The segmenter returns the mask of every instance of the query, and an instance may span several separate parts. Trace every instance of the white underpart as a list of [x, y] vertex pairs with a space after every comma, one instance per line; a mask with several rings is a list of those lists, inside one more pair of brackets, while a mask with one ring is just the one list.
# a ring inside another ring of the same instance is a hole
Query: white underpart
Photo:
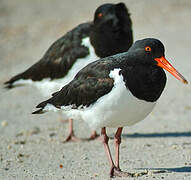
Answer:
[[126, 87], [122, 77], [119, 73], [120, 69], [115, 69], [111, 71], [109, 76], [114, 79], [114, 86], [112, 90], [107, 94], [98, 99], [95, 103], [84, 109], [79, 108], [75, 110], [70, 108], [72, 106], [65, 106], [61, 107], [65, 116], [75, 119], [81, 119], [88, 123], [91, 128], [94, 129], [104, 127], [114, 127], [118, 128], [119, 127], [130, 126], [144, 119], [152, 110], [157, 102], [149, 102], [142, 100], [140, 100], [134, 96], [132, 94]]
[[50, 97], [52, 93], [59, 90], [65, 85], [71, 81], [77, 73], [77, 72], [88, 64], [98, 59], [99, 59], [96, 55], [93, 47], [90, 42], [89, 37], [85, 37], [87, 38], [82, 39], [82, 45], [83, 45], [89, 48], [89, 55], [84, 58], [81, 58], [77, 59], [75, 63], [69, 71], [67, 75], [63, 78], [58, 79], [50, 80], [50, 78], [46, 78], [40, 81], [24, 80], [20, 80], [16, 81], [13, 85], [22, 84], [30, 84], [36, 86], [41, 92], [45, 97]]

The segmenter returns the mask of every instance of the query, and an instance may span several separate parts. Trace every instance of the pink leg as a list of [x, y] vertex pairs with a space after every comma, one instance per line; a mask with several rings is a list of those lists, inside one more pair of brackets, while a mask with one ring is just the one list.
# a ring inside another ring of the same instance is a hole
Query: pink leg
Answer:
[[111, 154], [108, 143], [109, 139], [109, 138], [106, 133], [106, 128], [105, 127], [101, 129], [102, 143], [103, 141], [105, 151], [108, 159], [109, 161], [109, 165], [110, 163], [111, 168], [114, 167], [114, 162], [113, 162]]
[[91, 134], [90, 138], [88, 139], [89, 141], [97, 139], [99, 136], [96, 131], [93, 131]]
[[101, 135], [104, 146], [105, 151], [109, 161], [111, 169], [110, 170], [110, 177], [118, 176], [119, 177], [127, 177], [131, 176], [132, 178], [132, 174], [124, 172], [121, 171], [119, 167], [119, 146], [121, 141], [118, 140], [122, 137], [121, 136], [122, 128], [118, 128], [118, 129], [115, 135], [116, 143], [116, 162], [117, 166], [115, 166], [114, 162], [113, 162], [111, 154], [108, 143], [109, 139], [106, 133], [106, 129], [105, 127], [101, 129]]
[[121, 135], [123, 128], [118, 128], [117, 132], [116, 132], [114, 140], [115, 140], [115, 160], [116, 166], [120, 171], [119, 162], [119, 149], [121, 142]]
[[69, 120], [69, 134], [65, 140], [63, 141], [65, 142], [74, 141], [72, 142], [83, 141], [88, 141], [95, 140], [99, 135], [95, 132], [97, 131], [93, 131], [90, 137], [91, 138], [85, 139], [81, 139], [76, 137], [74, 133], [73, 126], [73, 119], [69, 119], [68, 122]]
[[64, 142], [75, 141], [80, 141], [80, 139], [75, 136], [73, 128], [73, 119], [69, 119], [69, 135], [67, 137]]

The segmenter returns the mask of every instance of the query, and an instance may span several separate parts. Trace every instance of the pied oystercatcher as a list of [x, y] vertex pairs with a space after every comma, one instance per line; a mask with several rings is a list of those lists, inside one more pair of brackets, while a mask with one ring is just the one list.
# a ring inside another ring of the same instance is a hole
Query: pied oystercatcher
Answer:
[[[76, 73], [82, 68], [91, 62], [95, 61], [95, 60], [122, 52], [127, 51], [133, 43], [132, 25], [129, 12], [124, 3], [119, 3], [117, 4], [104, 4], [97, 8], [94, 15], [94, 21], [82, 24], [81, 24], [53, 43], [45, 54], [40, 60], [25, 71], [11, 78], [9, 81], [5, 82], [7, 88], [12, 88], [18, 85], [23, 84], [31, 84], [37, 86], [42, 92], [43, 96], [48, 96], [52, 93], [58, 90], [73, 79]], [[73, 130], [72, 119], [70, 119], [69, 124], [70, 131], [69, 135], [66, 139], [66, 141], [72, 140], [76, 140]], [[92, 134], [92, 139], [97, 136], [95, 130]]]
[[[163, 44], [157, 39], [148, 38], [141, 40], [135, 42], [129, 50], [128, 52], [123, 53], [101, 59], [90, 64], [77, 73], [74, 79], [59, 91], [53, 94], [53, 97], [41, 103], [36, 107], [40, 109], [32, 113], [34, 114], [45, 112], [51, 110], [55, 111], [62, 110], [66, 116], [76, 119], [81, 119], [88, 123], [92, 129], [101, 128], [101, 134], [105, 150], [111, 167], [110, 176], [129, 176], [130, 174], [121, 171], [119, 164], [119, 146], [121, 142], [121, 135], [123, 127], [132, 125], [142, 120], [151, 112], [164, 89], [166, 82], [166, 75], [163, 68], [169, 72], [179, 80], [186, 84], [188, 83], [184, 77], [165, 59], [164, 51], [165, 51]], [[115, 137], [116, 149], [115, 163], [113, 162], [108, 144], [109, 139], [106, 133], [106, 127], [118, 128]]]

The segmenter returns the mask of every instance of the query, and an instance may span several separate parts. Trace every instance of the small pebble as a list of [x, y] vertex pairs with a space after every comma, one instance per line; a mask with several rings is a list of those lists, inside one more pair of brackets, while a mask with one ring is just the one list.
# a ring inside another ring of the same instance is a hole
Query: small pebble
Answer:
[[153, 145], [149, 144], [146, 144], [143, 146], [147, 147], [151, 147]]
[[149, 174], [148, 173], [148, 170], [146, 168], [144, 172], [145, 173]]
[[20, 145], [26, 144], [26, 141], [15, 141], [14, 144], [22, 144]]
[[19, 153], [17, 156], [18, 158], [23, 157], [24, 157], [24, 154]]
[[150, 171], [149, 170], [147, 174], [149, 175], [147, 176], [152, 176], [153, 173]]
[[87, 157], [83, 157], [83, 160], [89, 160], [89, 158]]
[[178, 147], [178, 145], [177, 144], [173, 144], [172, 147], [173, 149], [177, 149]]
[[24, 132], [20, 132], [16, 134], [16, 137], [23, 136], [24, 134]]
[[2, 121], [1, 124], [2, 127], [6, 127], [8, 124], [8, 122], [6, 121]]
[[138, 177], [139, 175], [139, 173], [135, 173], [134, 176], [134, 177]]
[[98, 177], [98, 174], [94, 174], [94, 177]]
[[29, 134], [30, 136], [35, 134], [39, 134], [40, 132], [40, 128], [39, 127], [35, 127], [30, 131], [28, 132], [28, 136]]
[[54, 133], [50, 133], [49, 136], [51, 137], [56, 136], [56, 133], [52, 132]]
[[186, 111], [187, 110], [191, 110], [191, 106], [185, 106]]

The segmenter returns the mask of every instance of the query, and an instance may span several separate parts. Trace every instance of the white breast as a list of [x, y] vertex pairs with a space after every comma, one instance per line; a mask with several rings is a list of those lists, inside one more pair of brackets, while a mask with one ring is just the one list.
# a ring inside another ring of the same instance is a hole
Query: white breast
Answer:
[[154, 107], [156, 103], [157, 102], [149, 102], [142, 100], [140, 100], [133, 96], [131, 92], [127, 89], [124, 83], [122, 75], [119, 75], [119, 73], [120, 69], [114, 69], [114, 70], [110, 72], [110, 77], [115, 79], [114, 80], [114, 86], [110, 92], [97, 100], [94, 104], [89, 106], [88, 108], [75, 110], [71, 110], [70, 108], [66, 107], [62, 107], [63, 111], [63, 115], [64, 114], [68, 117], [76, 119], [81, 119], [87, 122], [92, 129], [94, 129], [104, 127], [120, 127], [129, 126], [134, 124], [142, 120], [151, 112]]
[[35, 86], [42, 92], [43, 96], [48, 97], [54, 92], [59, 90], [65, 85], [71, 81], [77, 73], [77, 72], [88, 64], [98, 59], [99, 59], [96, 55], [93, 47], [90, 42], [89, 37], [87, 37], [82, 40], [82, 45], [83, 45], [89, 48], [89, 55], [84, 58], [81, 58], [77, 59], [75, 63], [69, 71], [67, 75], [63, 78], [57, 79], [51, 81], [50, 78], [47, 78], [37, 82], [38, 81], [26, 80], [20, 80], [14, 83], [14, 85], [19, 84], [31, 84]]

